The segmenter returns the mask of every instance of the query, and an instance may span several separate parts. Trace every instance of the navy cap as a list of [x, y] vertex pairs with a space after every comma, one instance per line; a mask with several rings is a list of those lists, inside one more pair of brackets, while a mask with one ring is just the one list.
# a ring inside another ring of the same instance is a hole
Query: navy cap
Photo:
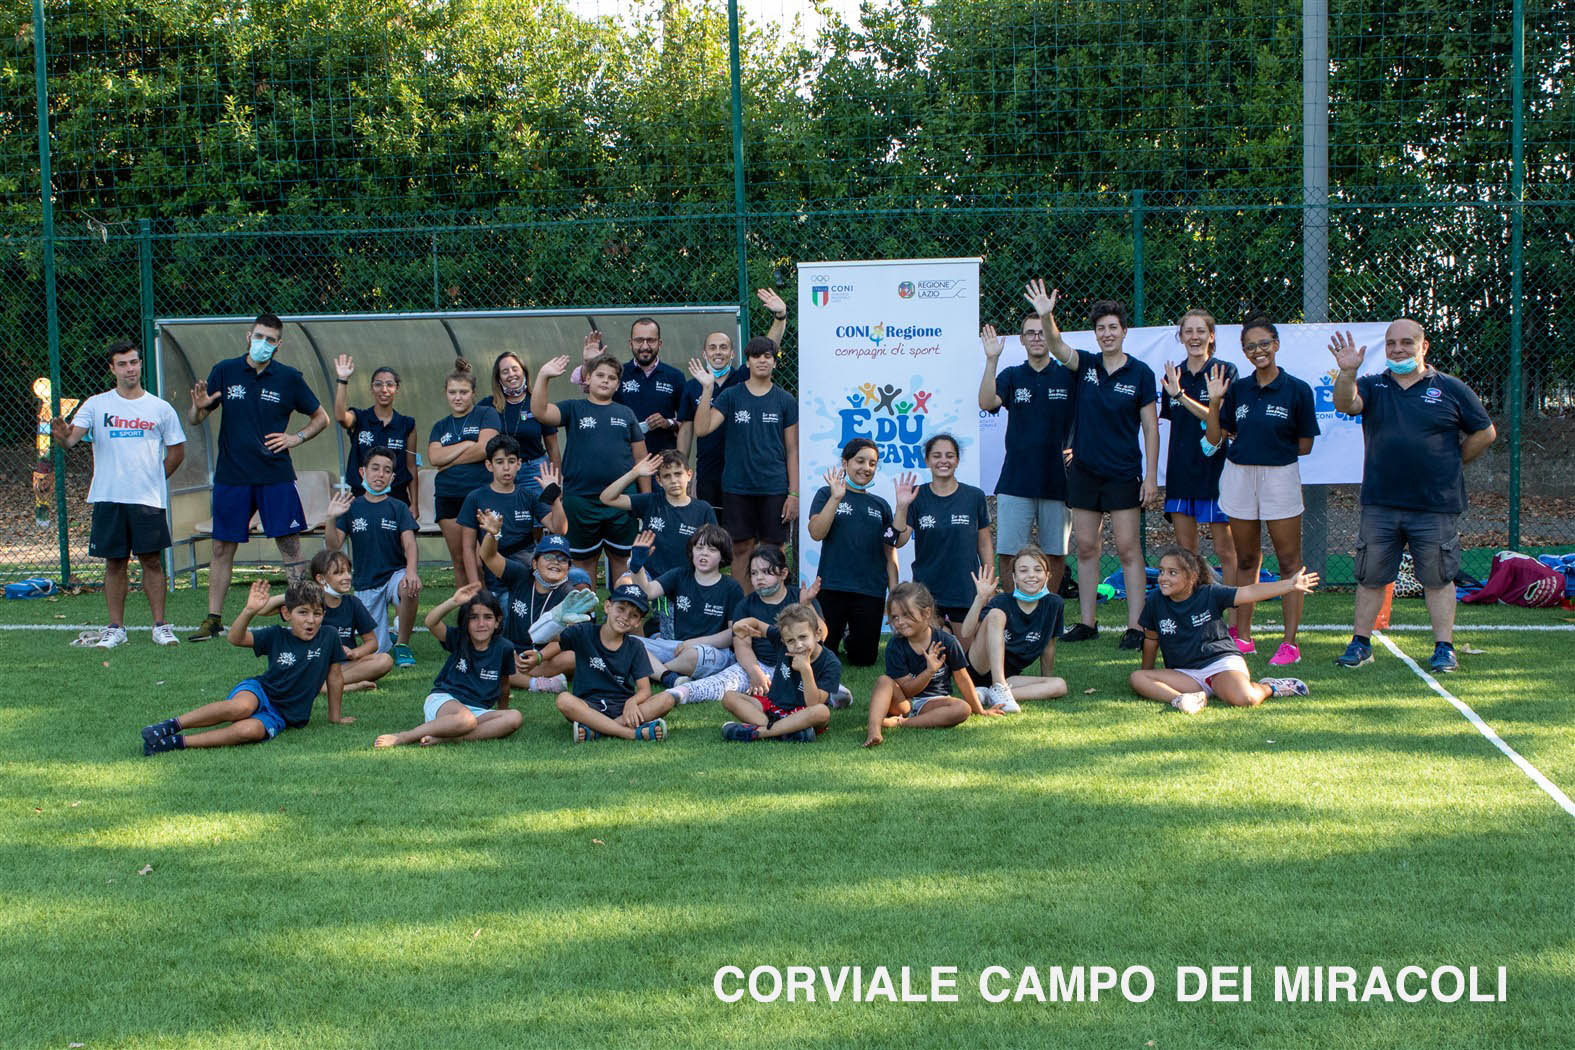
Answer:
[[615, 587], [610, 593], [608, 600], [626, 602], [634, 606], [643, 614], [649, 611], [649, 604], [647, 595], [639, 585], [630, 583]]
[[571, 559], [571, 547], [566, 536], [558, 534], [545, 534], [537, 544], [532, 558], [539, 557], [544, 554], [555, 553], [567, 559]]

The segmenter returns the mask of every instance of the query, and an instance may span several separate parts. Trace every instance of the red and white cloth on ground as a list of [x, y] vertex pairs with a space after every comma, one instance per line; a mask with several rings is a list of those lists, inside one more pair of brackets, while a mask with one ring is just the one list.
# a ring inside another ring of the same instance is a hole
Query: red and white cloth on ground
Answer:
[[1461, 599], [1464, 603], [1481, 604], [1499, 602], [1529, 607], [1556, 607], [1562, 604], [1566, 582], [1563, 575], [1531, 556], [1511, 551], [1501, 551], [1493, 557], [1488, 579], [1482, 589]]

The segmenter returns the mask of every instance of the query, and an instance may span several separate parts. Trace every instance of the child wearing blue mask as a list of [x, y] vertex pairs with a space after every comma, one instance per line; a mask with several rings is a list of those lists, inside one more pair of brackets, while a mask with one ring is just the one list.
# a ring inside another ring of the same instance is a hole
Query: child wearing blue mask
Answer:
[[[963, 640], [968, 649], [970, 672], [990, 684], [982, 697], [987, 706], [1009, 713], [1018, 713], [1020, 700], [1048, 700], [1066, 696], [1068, 689], [1065, 679], [1050, 675], [1054, 663], [1056, 639], [1063, 627], [1063, 599], [1047, 590], [1052, 567], [1048, 556], [1034, 544], [1022, 547], [1012, 560], [1012, 593], [996, 595], [996, 575], [988, 563], [973, 577], [977, 595], [962, 624]], [[1040, 665], [1038, 676], [1022, 673], [1037, 661]]]

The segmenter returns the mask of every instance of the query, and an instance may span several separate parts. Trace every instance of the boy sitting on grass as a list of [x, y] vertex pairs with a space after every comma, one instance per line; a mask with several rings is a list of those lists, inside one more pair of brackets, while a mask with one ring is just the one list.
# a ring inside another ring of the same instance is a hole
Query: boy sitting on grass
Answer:
[[[414, 625], [421, 582], [417, 569], [418, 556], [417, 537], [419, 527], [406, 504], [389, 494], [395, 473], [394, 453], [381, 445], [364, 454], [360, 472], [365, 492], [353, 497], [343, 489], [332, 498], [324, 525], [325, 548], [341, 550], [347, 537], [355, 566], [351, 581], [355, 597], [371, 616], [377, 637], [377, 653], [391, 653], [394, 664], [402, 667], [413, 666], [416, 660], [408, 643]], [[398, 608], [397, 642], [390, 634], [387, 609], [391, 604]]]
[[663, 686], [671, 689], [682, 678], [706, 678], [735, 663], [731, 628], [732, 610], [744, 597], [740, 584], [720, 570], [732, 560], [732, 542], [726, 531], [713, 523], [700, 526], [687, 541], [687, 565], [671, 569], [653, 581], [642, 566], [654, 546], [654, 533], [648, 530], [638, 535], [629, 562], [633, 580], [651, 600], [666, 596], [672, 607], [671, 627], [661, 635], [639, 637], [651, 659], [654, 672]]
[[[250, 647], [256, 655], [268, 657], [268, 669], [258, 678], [247, 678], [234, 687], [225, 700], [204, 705], [185, 714], [142, 728], [144, 756], [184, 748], [233, 746], [271, 739], [283, 730], [307, 725], [319, 690], [326, 682], [330, 722], [349, 725], [355, 719], [341, 715], [344, 651], [337, 637], [319, 637], [324, 613], [321, 591], [315, 584], [302, 581], [289, 585], [283, 598], [282, 625], [248, 630], [251, 620], [269, 604], [270, 590], [266, 581], [253, 582], [245, 606], [228, 631], [228, 641], [238, 647]], [[185, 730], [215, 726], [229, 724], [205, 733], [186, 735]]]
[[768, 628], [760, 619], [747, 618], [734, 624], [733, 631], [741, 636], [766, 638], [781, 654], [764, 695], [729, 691], [722, 697], [723, 708], [743, 721], [727, 721], [722, 727], [723, 740], [747, 742], [765, 739], [811, 742], [828, 727], [830, 718], [829, 702], [840, 686], [841, 664], [837, 657], [820, 643], [824, 625], [812, 604], [794, 602], [776, 616], [776, 625]]
[[662, 716], [674, 705], [670, 693], [652, 699], [650, 685], [651, 663], [637, 635], [649, 607], [645, 592], [635, 584], [617, 585], [604, 605], [605, 623], [588, 622], [571, 625], [539, 651], [522, 655], [520, 672], [528, 674], [543, 661], [550, 661], [561, 652], [574, 653], [574, 693], [560, 691], [555, 700], [558, 709], [570, 723], [572, 740], [583, 743], [604, 736], [653, 741], [664, 739], [668, 728]]

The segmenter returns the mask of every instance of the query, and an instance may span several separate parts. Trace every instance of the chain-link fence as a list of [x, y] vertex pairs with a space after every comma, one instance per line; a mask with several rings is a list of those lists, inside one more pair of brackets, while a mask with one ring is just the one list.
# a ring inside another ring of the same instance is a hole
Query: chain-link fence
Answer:
[[[1204, 3], [1028, 3], [892, 0], [851, 19], [817, 8], [814, 36], [784, 34], [794, 5], [747, 5], [739, 49], [729, 49], [726, 8], [715, 3], [521, 5], [517, 3], [239, 6], [211, 0], [175, 8], [45, 4], [41, 87], [52, 127], [45, 159], [25, 89], [39, 54], [22, 16], [0, 51], [0, 71], [12, 87], [0, 124], [0, 295], [8, 347], [0, 358], [1, 574], [97, 574], [86, 554], [86, 448], [54, 458], [38, 453], [36, 380], [59, 373], [59, 394], [78, 398], [107, 386], [99, 352], [113, 338], [150, 338], [152, 317], [742, 301], [764, 328], [752, 287], [791, 288], [797, 259], [983, 256], [982, 317], [1015, 328], [1024, 278], [1046, 275], [1076, 304], [1115, 295], [1145, 324], [1164, 323], [1199, 305], [1227, 320], [1255, 310], [1289, 322], [1307, 319], [1304, 262], [1303, 21], [1262, 0], [1224, 17]], [[1469, 568], [1481, 572], [1493, 549], [1575, 548], [1564, 449], [1572, 376], [1575, 201], [1567, 199], [1575, 141], [1570, 10], [1529, 4], [1523, 62], [1516, 66], [1511, 0], [1465, 7], [1437, 2], [1395, 11], [1335, 2], [1328, 14], [1327, 318], [1338, 321], [1415, 316], [1427, 327], [1437, 366], [1460, 375], [1482, 395], [1504, 438], [1470, 471]], [[1348, 581], [1355, 496], [1341, 488], [1328, 493], [1329, 577]], [[52, 238], [40, 223], [40, 159], [50, 160]], [[54, 245], [54, 304], [46, 293], [46, 241]], [[781, 381], [794, 385], [791, 329]], [[51, 307], [60, 351], [50, 359]]]

